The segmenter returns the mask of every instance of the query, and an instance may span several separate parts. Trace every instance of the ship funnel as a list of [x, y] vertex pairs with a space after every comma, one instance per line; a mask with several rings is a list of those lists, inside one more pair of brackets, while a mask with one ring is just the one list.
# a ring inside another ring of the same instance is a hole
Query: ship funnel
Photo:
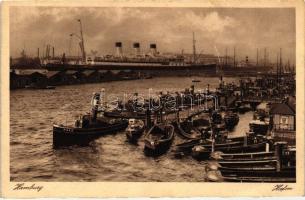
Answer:
[[150, 52], [152, 55], [156, 55], [157, 53], [157, 48], [156, 44], [150, 44]]
[[116, 51], [116, 56], [121, 57], [123, 52], [122, 51], [122, 42], [117, 42], [115, 43]]
[[140, 43], [134, 43], [133, 46], [135, 55], [139, 55], [140, 53]]

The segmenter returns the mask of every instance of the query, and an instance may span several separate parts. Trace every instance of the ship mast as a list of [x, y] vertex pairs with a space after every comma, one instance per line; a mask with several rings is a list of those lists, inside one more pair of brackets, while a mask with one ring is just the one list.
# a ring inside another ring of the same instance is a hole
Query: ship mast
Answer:
[[280, 62], [279, 60], [280, 64], [279, 63], [280, 66], [280, 77], [282, 74], [282, 48], [280, 48]]
[[193, 31], [193, 61], [195, 64], [196, 60], [196, 45], [195, 34]]
[[267, 57], [266, 48], [264, 50], [264, 67], [266, 67], [266, 61]]
[[277, 60], [276, 64], [277, 74], [277, 86], [278, 88], [279, 78], [279, 64], [277, 63], [279, 63], [278, 59], [279, 60], [278, 56], [279, 58], [279, 54], [277, 52]]
[[82, 53], [82, 61], [85, 62], [86, 60], [86, 55], [83, 36], [82, 24], [80, 19], [78, 19], [78, 21], [80, 24], [80, 38], [81, 36], [80, 40], [81, 38], [80, 46]]
[[256, 62], [256, 67], [258, 67], [258, 56], [259, 52], [258, 51], [258, 47], [257, 49]]
[[234, 60], [233, 67], [237, 66], [236, 65], [236, 60], [235, 47], [234, 48]]
[[225, 66], [227, 66], [227, 48], [224, 50], [226, 51], [225, 54]]

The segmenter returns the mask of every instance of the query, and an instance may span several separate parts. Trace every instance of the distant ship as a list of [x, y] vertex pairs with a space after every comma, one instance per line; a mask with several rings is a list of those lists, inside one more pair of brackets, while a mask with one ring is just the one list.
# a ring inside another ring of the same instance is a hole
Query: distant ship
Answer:
[[80, 35], [71, 34], [71, 38], [74, 35], [80, 40], [79, 44], [81, 52], [81, 59], [68, 57], [64, 53], [61, 59], [43, 61], [42, 65], [49, 70], [88, 69], [115, 70], [174, 70], [199, 70], [203, 72], [210, 73], [216, 73], [216, 63], [201, 63], [196, 61], [195, 42], [193, 37], [193, 46], [194, 50], [193, 55], [194, 58], [193, 61], [187, 61], [183, 55], [173, 55], [169, 56], [161, 55], [157, 50], [157, 45], [154, 43], [150, 44], [149, 49], [150, 49], [148, 54], [144, 54], [144, 53], [140, 51], [140, 43], [137, 42], [133, 43], [133, 47], [134, 53], [130, 55], [124, 55], [122, 42], [115, 42], [116, 55], [111, 55], [100, 57], [93, 55], [87, 55], [85, 49], [85, 43], [83, 38], [83, 34], [82, 25], [80, 20], [77, 21], [80, 23]]
[[[195, 73], [200, 72], [200, 74], [211, 75], [223, 74], [226, 75], [247, 75], [265, 73], [272, 71], [272, 66], [255, 66], [247, 62], [242, 66], [235, 65], [235, 49], [234, 52], [234, 65], [227, 63], [227, 55], [225, 56], [226, 62], [225, 64], [217, 63], [217, 58], [212, 56], [208, 61], [199, 60], [201, 55], [196, 54], [196, 44], [195, 35], [193, 32], [193, 53], [186, 56], [182, 53], [169, 55], [161, 54], [157, 51], [157, 44], [152, 42], [149, 46], [149, 53], [144, 53], [140, 51], [140, 43], [138, 42], [133, 43], [133, 53], [128, 55], [123, 53], [123, 46], [122, 42], [115, 42], [116, 51], [115, 55], [108, 55], [100, 57], [94, 55], [98, 52], [92, 52], [92, 55], [87, 55], [85, 49], [85, 43], [83, 37], [83, 33], [81, 20], [78, 20], [80, 27], [80, 35], [72, 34], [69, 36], [75, 35], [80, 40], [79, 45], [81, 52], [81, 57], [69, 57], [64, 53], [61, 58], [51, 60], [49, 59], [42, 62], [43, 67], [49, 70], [85, 70], [89, 69], [100, 70], [151, 70], [158, 73], [164, 72], [170, 74], [173, 70], [182, 75], [186, 75], [192, 72], [192, 75], [198, 75]], [[54, 48], [53, 50], [53, 58], [54, 56]]]

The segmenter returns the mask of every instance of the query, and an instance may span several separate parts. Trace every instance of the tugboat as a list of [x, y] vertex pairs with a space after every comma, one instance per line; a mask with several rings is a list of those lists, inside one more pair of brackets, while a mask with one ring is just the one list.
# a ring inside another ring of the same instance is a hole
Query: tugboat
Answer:
[[144, 122], [142, 120], [134, 119], [129, 119], [129, 124], [126, 130], [126, 135], [127, 139], [131, 142], [136, 142], [141, 135], [143, 134], [145, 127]]
[[53, 124], [53, 148], [59, 148], [59, 147], [75, 145], [83, 146], [87, 145], [92, 141], [103, 135], [117, 132], [123, 130], [125, 130], [128, 125], [128, 121], [125, 119], [113, 119], [104, 117], [98, 109], [100, 100], [100, 93], [95, 93], [92, 99], [92, 110], [91, 114], [87, 114], [82, 116], [76, 121], [74, 126], [69, 126]]

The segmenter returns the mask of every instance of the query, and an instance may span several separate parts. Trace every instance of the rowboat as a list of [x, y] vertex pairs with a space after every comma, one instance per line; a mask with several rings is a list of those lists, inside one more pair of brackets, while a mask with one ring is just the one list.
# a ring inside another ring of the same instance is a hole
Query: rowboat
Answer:
[[133, 119], [129, 119], [128, 123], [129, 123], [127, 128], [126, 131], [126, 135], [127, 139], [131, 142], [136, 142], [138, 139], [143, 133], [145, 128], [144, 123], [142, 120]]
[[223, 160], [227, 161], [240, 160], [250, 160], [274, 156], [274, 152], [268, 152], [264, 151], [258, 152], [240, 153], [224, 153], [220, 151], [216, 151], [211, 153], [210, 158], [214, 160]]
[[174, 128], [172, 125], [168, 124], [157, 124], [153, 126], [149, 129], [149, 130], [145, 135], [144, 140], [145, 148], [144, 146], [144, 151], [146, 155], [156, 154], [158, 155], [163, 153], [167, 151], [171, 145], [174, 139]]
[[[202, 146], [204, 147], [209, 146], [210, 150], [211, 149], [212, 141], [210, 140], [200, 138], [196, 138], [194, 139], [188, 140], [179, 144], [176, 144], [174, 149], [173, 150], [175, 157], [180, 157], [185, 155], [189, 155], [193, 152], [193, 147], [198, 146]], [[247, 140], [247, 144], [250, 144], [260, 140], [260, 138], [255, 136], [251, 133], [248, 133], [248, 137], [246, 139], [244, 136], [227, 139], [221, 139], [221, 137], [215, 141], [215, 146], [220, 147], [222, 147], [227, 146], [232, 147], [233, 144], [239, 146], [239, 147], [245, 144], [245, 140]], [[231, 152], [239, 152], [237, 150], [233, 151], [233, 148]], [[220, 150], [216, 148], [216, 151], [220, 151]], [[208, 159], [208, 157], [210, 155], [206, 155]]]
[[265, 172], [264, 174], [263, 172], [259, 173], [255, 173], [244, 175], [223, 175], [222, 172], [218, 171], [208, 171], [206, 175], [206, 177], [209, 181], [214, 182], [264, 182], [269, 183], [292, 182], [290, 183], [296, 182], [295, 172], [295, 168], [291, 170], [285, 170], [277, 172], [278, 171]]
[[210, 128], [210, 125], [208, 120], [203, 118], [198, 118], [200, 119], [188, 119], [180, 123], [177, 122], [175, 125], [177, 132], [180, 135], [184, 138], [187, 139], [194, 139], [203, 137], [207, 132]]
[[[235, 142], [231, 142], [220, 144], [215, 144], [214, 148], [216, 149], [214, 150], [225, 152], [232, 152], [230, 153], [237, 152], [248, 152], [259, 151], [265, 149], [266, 145], [267, 145], [267, 141], [263, 141], [258, 143], [250, 144], [245, 144], [242, 142], [239, 141]], [[198, 145], [193, 147], [192, 150], [192, 155], [194, 158], [202, 160], [203, 159], [207, 159], [209, 158], [212, 151], [212, 144], [209, 144], [205, 145]]]
[[[271, 156], [263, 157], [257, 157], [258, 154], [260, 156], [265, 155], [261, 152], [257, 153], [255, 158], [251, 160], [249, 159], [248, 155], [255, 155], [252, 153], [245, 156], [241, 156], [244, 159], [239, 159], [242, 154], [236, 155], [232, 154], [231, 156], [228, 156], [231, 160], [227, 160], [209, 161], [205, 167], [205, 171], [207, 175], [207, 179], [211, 181], [221, 181], [244, 182], [295, 182], [296, 176], [296, 164], [295, 160], [296, 156], [294, 148], [287, 147], [287, 142], [276, 142], [274, 146], [275, 146], [275, 150]], [[232, 155], [238, 156], [233, 159], [232, 160]]]

